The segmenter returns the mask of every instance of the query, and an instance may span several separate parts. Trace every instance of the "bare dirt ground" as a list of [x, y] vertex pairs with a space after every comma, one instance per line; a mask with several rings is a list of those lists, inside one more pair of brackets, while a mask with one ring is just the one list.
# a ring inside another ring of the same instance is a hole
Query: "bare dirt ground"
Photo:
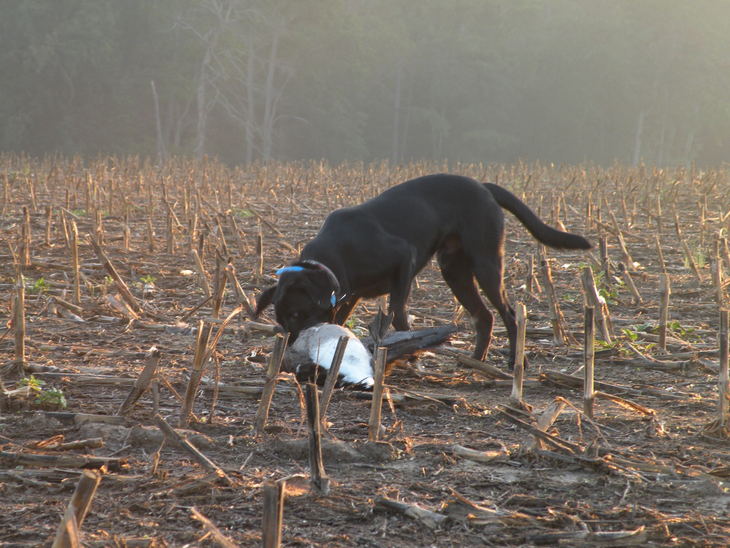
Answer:
[[[326, 496], [309, 489], [306, 420], [296, 382], [285, 374], [279, 382], [264, 434], [256, 435], [254, 422], [273, 337], [239, 314], [223, 332], [195, 400], [194, 415], [183, 434], [227, 474], [228, 482], [204, 469], [190, 454], [166, 442], [154, 422], [154, 399], [148, 391], [126, 415], [114, 418], [144, 365], [146, 352], [154, 345], [160, 350], [158, 413], [176, 427], [194, 356], [195, 331], [201, 319], [216, 329], [239, 302], [228, 284], [217, 321], [189, 250], [200, 250], [210, 286], [216, 286], [216, 251], [231, 258], [244, 291], [250, 298], [274, 281], [273, 270], [291, 261], [333, 208], [356, 203], [414, 175], [443, 170], [443, 166], [277, 166], [233, 172], [214, 163], [172, 163], [161, 168], [108, 158], [88, 165], [59, 158], [42, 162], [5, 157], [0, 165], [3, 190], [0, 224], [0, 314], [5, 320], [0, 336], [4, 392], [0, 417], [0, 544], [7, 547], [50, 544], [84, 466], [102, 469], [102, 479], [80, 533], [86, 546], [198, 546], [218, 543], [191, 514], [194, 507], [236, 545], [261, 545], [262, 485], [286, 478], [283, 546], [721, 546], [730, 543], [729, 442], [717, 426], [719, 309], [712, 273], [716, 234], [727, 227], [729, 173], [517, 166], [452, 166], [451, 171], [499, 182], [520, 195], [549, 222], [559, 221], [596, 242], [605, 236], [612, 268], [608, 279], [600, 273], [600, 253], [547, 252], [570, 344], [554, 343], [544, 283], [527, 292], [528, 263], [537, 245], [515, 219], [508, 220], [506, 281], [510, 298], [528, 308], [526, 400], [533, 414], [509, 411], [511, 382], [495, 380], [460, 364], [454, 353], [430, 352], [396, 368], [386, 380], [393, 401], [384, 402], [382, 442], [368, 443], [369, 396], [336, 390], [327, 415], [323, 460], [332, 488]], [[595, 343], [597, 389], [624, 398], [619, 402], [598, 398], [593, 421], [583, 415], [582, 390], [565, 385], [554, 373], [583, 375], [583, 298], [580, 269], [595, 262], [595, 274], [610, 311], [615, 341]], [[410, 302], [415, 328], [456, 322], [460, 330], [446, 347], [469, 352], [474, 334], [433, 264], [420, 274]], [[13, 313], [17, 263], [23, 261], [23, 207], [30, 220], [30, 265], [25, 267], [26, 375], [45, 383], [24, 398], [17, 366]], [[657, 346], [661, 265], [654, 240], [658, 234], [672, 288], [667, 351]], [[137, 314], [119, 305], [118, 288], [87, 241], [102, 230], [103, 249], [143, 310]], [[71, 220], [79, 229], [81, 309], [73, 314], [53, 299], [74, 300], [70, 244]], [[616, 266], [623, 258], [616, 238], [619, 229], [636, 266], [630, 271], [644, 302], [636, 305]], [[529, 427], [550, 405], [564, 405], [549, 431], [553, 440], [537, 444]], [[506, 371], [506, 340], [499, 318], [488, 362]], [[362, 333], [378, 305], [370, 301], [358, 307], [352, 327]], [[693, 272], [674, 227], [675, 213], [701, 280]], [[432, 512], [403, 514], [388, 503], [396, 500]], [[54, 388], [63, 392], [68, 406], [61, 408]], [[256, 249], [259, 235], [263, 246], [263, 266]], [[42, 463], [22, 458], [47, 455]], [[260, 322], [273, 324], [270, 311]], [[81, 447], [61, 445], [82, 440]]]

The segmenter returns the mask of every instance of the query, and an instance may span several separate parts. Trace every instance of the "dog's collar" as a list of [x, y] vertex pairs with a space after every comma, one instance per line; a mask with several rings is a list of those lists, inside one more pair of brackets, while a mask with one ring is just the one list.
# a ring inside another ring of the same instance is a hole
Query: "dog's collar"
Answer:
[[285, 273], [290, 272], [299, 272], [303, 271], [307, 268], [320, 270], [326, 273], [328, 277], [335, 287], [330, 296], [330, 306], [333, 308], [346, 298], [346, 294], [338, 298], [337, 295], [341, 287], [337, 278], [331, 269], [322, 263], [312, 259], [307, 259], [298, 262], [298, 263], [281, 268], [276, 271], [276, 275], [280, 276]]

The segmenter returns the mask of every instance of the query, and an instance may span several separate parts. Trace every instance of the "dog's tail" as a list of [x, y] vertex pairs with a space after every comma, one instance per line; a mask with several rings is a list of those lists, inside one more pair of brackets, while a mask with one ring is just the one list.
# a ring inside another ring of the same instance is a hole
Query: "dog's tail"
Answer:
[[551, 247], [561, 249], [590, 249], [592, 246], [590, 242], [580, 235], [564, 232], [551, 227], [543, 222], [528, 206], [512, 193], [504, 188], [492, 183], [483, 183], [485, 187], [493, 196], [499, 205], [516, 216], [532, 235], [540, 242]]

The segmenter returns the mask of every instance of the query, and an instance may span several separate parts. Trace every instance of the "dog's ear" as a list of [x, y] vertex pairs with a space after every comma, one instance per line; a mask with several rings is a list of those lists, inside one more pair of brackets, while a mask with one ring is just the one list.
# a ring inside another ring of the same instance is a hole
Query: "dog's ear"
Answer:
[[278, 286], [274, 285], [264, 290], [258, 297], [256, 303], [256, 307], [254, 313], [254, 318], [258, 317], [262, 311], [272, 303], [272, 302]]

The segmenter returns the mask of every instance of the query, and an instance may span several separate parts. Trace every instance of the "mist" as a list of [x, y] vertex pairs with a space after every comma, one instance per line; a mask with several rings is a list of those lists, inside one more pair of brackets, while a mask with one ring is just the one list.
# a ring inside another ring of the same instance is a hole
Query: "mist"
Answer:
[[45, 155], [137, 155], [161, 159], [176, 155], [215, 156], [230, 164], [321, 159], [334, 163], [360, 161], [524, 162], [711, 166], [726, 163], [730, 129], [730, 3], [719, 1], [642, 0], [458, 1], [412, 0], [154, 0], [28, 0], [3, 3], [0, 23], [0, 151]]

